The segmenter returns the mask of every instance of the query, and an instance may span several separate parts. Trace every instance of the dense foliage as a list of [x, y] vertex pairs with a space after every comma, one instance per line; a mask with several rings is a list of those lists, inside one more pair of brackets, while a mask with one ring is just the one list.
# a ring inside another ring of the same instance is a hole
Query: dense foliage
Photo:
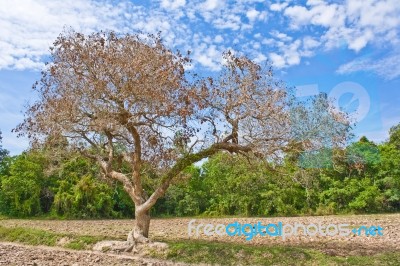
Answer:
[[[378, 145], [363, 137], [357, 142], [351, 144], [344, 150], [321, 151], [317, 155], [312, 157], [308, 156], [308, 167], [304, 166], [302, 154], [294, 154], [286, 156], [284, 163], [272, 169], [271, 166], [256, 163], [250, 164], [243, 158], [222, 153], [212, 158], [202, 165], [201, 169], [192, 172], [192, 178], [175, 186], [167, 194], [164, 200], [157, 205], [157, 213], [165, 215], [229, 215], [258, 216], [316, 214], [355, 213], [389, 212], [400, 211], [400, 137], [400, 126], [391, 128], [389, 141]], [[318, 169], [315, 165], [323, 166]]]
[[0, 213], [15, 217], [23, 217], [45, 215], [56, 217], [77, 218], [116, 218], [133, 216], [133, 204], [120, 186], [115, 183], [107, 183], [100, 178], [98, 169], [87, 159], [75, 154], [70, 154], [60, 162], [55, 162], [47, 155], [46, 151], [36, 152], [31, 151], [12, 157], [6, 157], [0, 164]]
[[[364, 137], [348, 146], [345, 150], [336, 150], [322, 151], [313, 157], [302, 154], [288, 154], [280, 165], [273, 166], [254, 161], [249, 164], [246, 158], [226, 153], [220, 153], [198, 166], [189, 167], [175, 182], [165, 196], [155, 205], [152, 215], [159, 216], [187, 216], [202, 215], [213, 216], [222, 215], [267, 216], [314, 214], [394, 212], [400, 210], [400, 126], [391, 128], [389, 141], [377, 145]], [[54, 162], [46, 150], [28, 152], [12, 157], [5, 154], [0, 163], [0, 214], [19, 217], [44, 215], [56, 217], [77, 218], [107, 218], [132, 217], [134, 207], [129, 197], [120, 185], [107, 181], [102, 176], [97, 166], [87, 159], [77, 154], [69, 153], [60, 161]], [[146, 177], [144, 188], [149, 191], [158, 183], [151, 175]], [[316, 159], [328, 163], [314, 163]], [[304, 157], [308, 159], [308, 164], [304, 164]]]

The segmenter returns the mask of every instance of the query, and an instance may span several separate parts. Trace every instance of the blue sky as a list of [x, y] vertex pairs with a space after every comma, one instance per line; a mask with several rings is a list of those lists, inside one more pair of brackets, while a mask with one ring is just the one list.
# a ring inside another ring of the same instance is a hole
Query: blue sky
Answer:
[[3, 133], [3, 146], [16, 155], [28, 147], [28, 141], [10, 132], [23, 118], [22, 111], [27, 103], [36, 99], [31, 87], [40, 76], [40, 71], [48, 55], [49, 47], [64, 27], [71, 27], [77, 31], [88, 33], [101, 30], [114, 30], [121, 33], [130, 33], [140, 31], [152, 33], [160, 32], [166, 45], [174, 49], [192, 51], [193, 69], [202, 73], [213, 74], [219, 70], [222, 62], [221, 54], [228, 49], [244, 54], [261, 63], [269, 60], [274, 66], [276, 76], [297, 88], [297, 96], [302, 97], [325, 91], [338, 106], [348, 111], [357, 122], [355, 133], [359, 136], [364, 135], [377, 142], [385, 141], [390, 127], [400, 122], [400, 2], [396, 0], [354, 0], [340, 1], [336, 0], [280, 1], [245, 0], [234, 1], [212, 0], [155, 0], [151, 1], [83, 0], [0, 0], [0, 129]]

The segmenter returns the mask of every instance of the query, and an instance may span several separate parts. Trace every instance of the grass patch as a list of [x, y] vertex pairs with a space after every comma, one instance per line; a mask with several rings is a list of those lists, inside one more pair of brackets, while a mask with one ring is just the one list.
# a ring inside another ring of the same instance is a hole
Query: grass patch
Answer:
[[59, 239], [60, 240], [64, 238], [69, 240], [62, 245], [59, 245], [63, 247], [77, 250], [90, 249], [92, 245], [99, 241], [106, 239], [106, 237], [96, 236], [84, 236], [68, 234], [59, 234], [42, 230], [27, 228], [9, 228], [0, 226], [0, 241], [17, 242], [30, 245], [33, 245], [58, 246]]
[[26, 228], [8, 228], [0, 226], [0, 240], [14, 242], [18, 242], [27, 244], [32, 245], [38, 245], [55, 246], [58, 239], [58, 235], [53, 233], [41, 230]]
[[221, 243], [202, 241], [175, 241], [173, 242], [168, 242], [169, 246], [169, 250], [164, 253], [152, 253], [151, 256], [164, 259], [188, 263], [202, 263], [226, 265], [381, 265], [400, 265], [400, 253], [385, 253], [366, 257], [360, 256], [351, 256], [347, 257], [331, 256], [310, 248], [273, 246], [253, 246], [241, 244], [227, 243]]
[[105, 239], [105, 237], [84, 236], [78, 236], [70, 242], [64, 246], [64, 247], [77, 250], [81, 250], [88, 249], [88, 247], [91, 247], [96, 243], [100, 241]]

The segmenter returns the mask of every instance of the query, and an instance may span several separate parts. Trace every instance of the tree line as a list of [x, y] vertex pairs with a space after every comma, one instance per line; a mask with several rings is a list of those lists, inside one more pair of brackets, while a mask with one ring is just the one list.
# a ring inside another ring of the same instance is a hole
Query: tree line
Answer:
[[[280, 164], [274, 165], [258, 161], [250, 162], [243, 156], [222, 152], [211, 157], [200, 166], [193, 165], [185, 169], [184, 173], [173, 183], [163, 198], [158, 201], [152, 210], [152, 216], [222, 216], [226, 215], [257, 216], [324, 215], [347, 213], [371, 213], [400, 211], [400, 124], [390, 129], [390, 138], [384, 143], [376, 144], [364, 137], [342, 149], [329, 149], [313, 155], [301, 153], [288, 154]], [[59, 147], [64, 154], [55, 160], [46, 149], [28, 151], [16, 156], [9, 156], [7, 151], [0, 147], [0, 214], [12, 217], [22, 217], [45, 216], [56, 218], [132, 218], [134, 213], [134, 205], [120, 183], [113, 182], [103, 177], [98, 166], [80, 154], [70, 151], [65, 147]], [[156, 179], [149, 175], [144, 179], [144, 189], [150, 193], [158, 183]]]

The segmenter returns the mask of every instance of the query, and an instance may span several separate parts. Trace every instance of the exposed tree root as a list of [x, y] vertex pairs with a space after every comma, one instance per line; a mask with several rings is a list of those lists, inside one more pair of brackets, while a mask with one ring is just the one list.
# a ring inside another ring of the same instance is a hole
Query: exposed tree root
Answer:
[[102, 241], [95, 244], [93, 248], [94, 251], [98, 251], [105, 252], [109, 251], [114, 252], [123, 252], [142, 253], [151, 249], [153, 250], [162, 251], [166, 250], [169, 246], [165, 243], [161, 242], [154, 242], [147, 238], [143, 236], [139, 236], [133, 237], [134, 233], [133, 232], [129, 233], [127, 241]]

